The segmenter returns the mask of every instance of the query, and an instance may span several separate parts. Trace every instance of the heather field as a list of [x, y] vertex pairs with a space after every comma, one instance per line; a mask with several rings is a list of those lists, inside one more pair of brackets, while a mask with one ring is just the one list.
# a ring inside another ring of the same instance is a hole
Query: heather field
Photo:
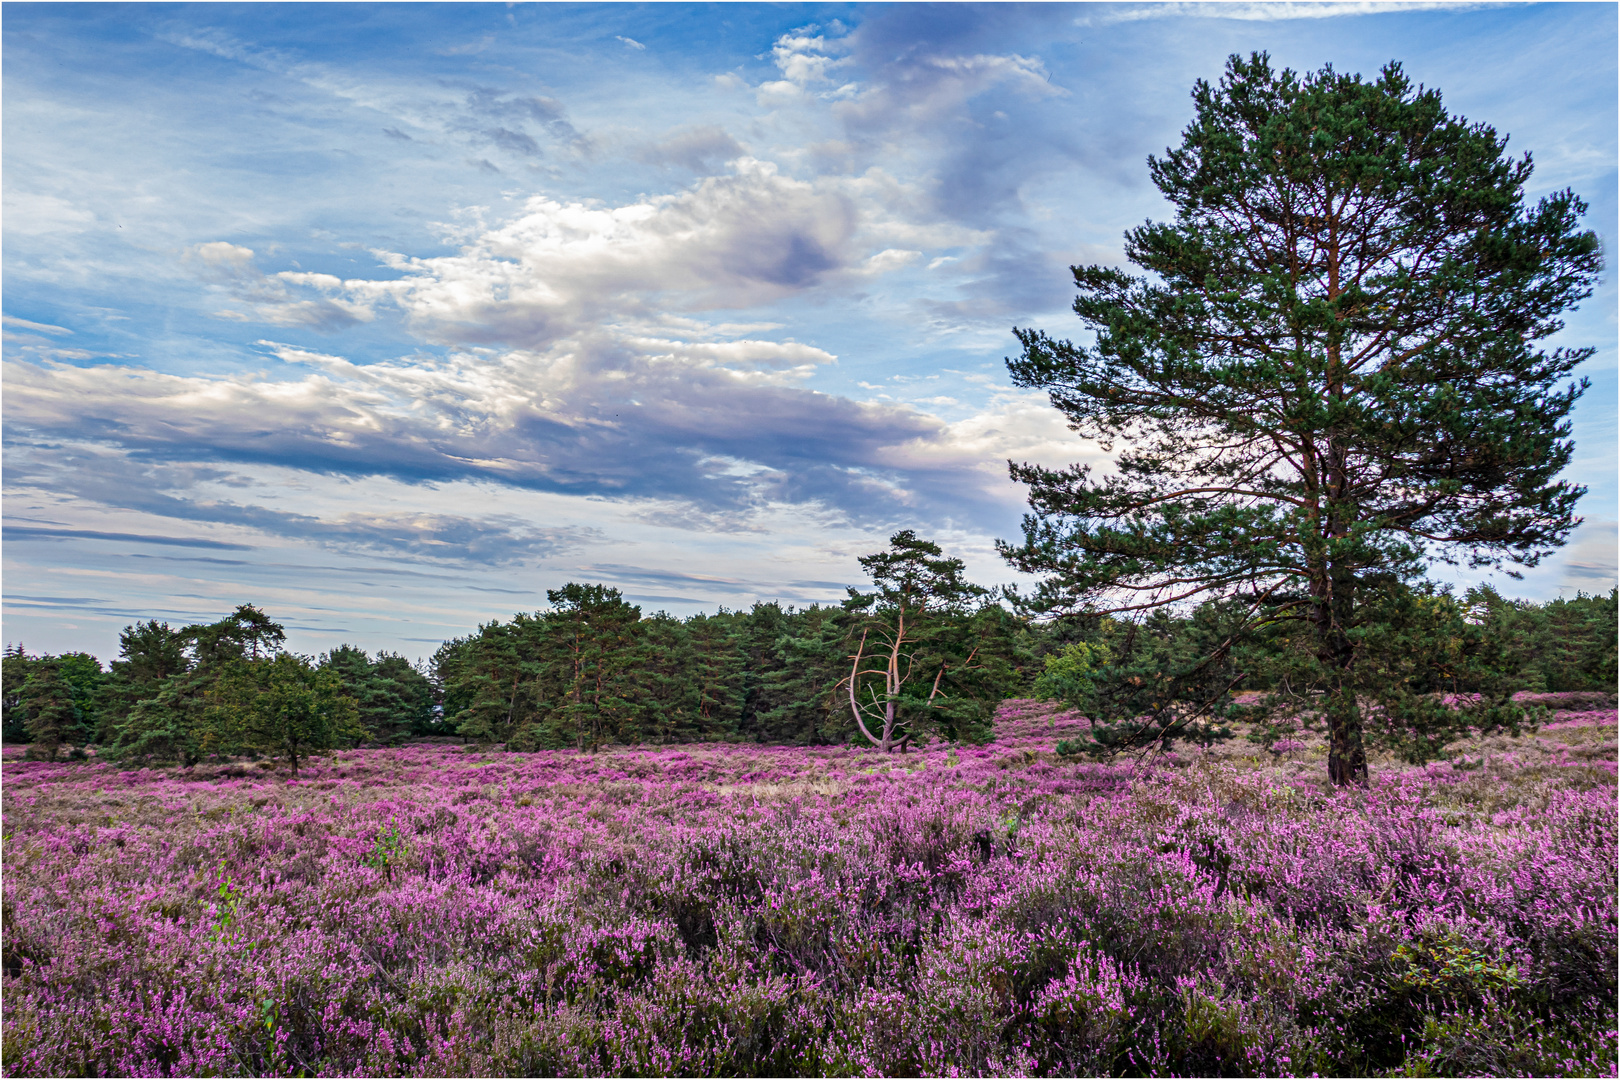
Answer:
[[1331, 791], [1323, 784], [1323, 748], [1304, 733], [1267, 751], [1241, 741], [1152, 761], [1093, 764], [1057, 757], [1053, 748], [1079, 721], [1029, 701], [1003, 704], [992, 744], [907, 753], [708, 744], [603, 751], [510, 753], [448, 745], [350, 751], [308, 762], [296, 779], [266, 761], [130, 772], [107, 763], [4, 760], [4, 1071], [6, 1075], [963, 1074], [1616, 1074], [1616, 715], [1612, 704], [1552, 698], [1566, 708], [1533, 735], [1460, 745], [1451, 761], [1419, 769], [1375, 759], [1370, 790]]

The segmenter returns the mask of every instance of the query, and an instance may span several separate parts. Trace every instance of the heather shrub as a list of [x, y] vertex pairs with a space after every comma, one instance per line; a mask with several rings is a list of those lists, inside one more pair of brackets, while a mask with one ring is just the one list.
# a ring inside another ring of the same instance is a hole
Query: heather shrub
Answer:
[[1551, 693], [1538, 693], [1522, 692], [1514, 695], [1514, 701], [1526, 706], [1538, 706], [1556, 712], [1582, 712], [1590, 710], [1612, 710], [1615, 706], [1615, 694], [1610, 691], [1566, 691]]
[[1509, 743], [1472, 743], [1456, 764], [1380, 768], [1367, 791], [1329, 790], [1305, 748], [1297, 762], [1236, 742], [1204, 754], [1106, 764], [1062, 758], [1053, 748], [1084, 720], [1022, 702], [1009, 702], [995, 743], [890, 755], [852, 749], [696, 746], [603, 752], [464, 753], [446, 746], [351, 751], [302, 763], [299, 775], [227, 764], [163, 771], [5, 757], [3, 902], [0, 906], [6, 1075], [151, 1074], [579, 1075], [1002, 1074], [1613, 1074], [1616, 985], [1616, 818], [1612, 764], [1564, 753], [1615, 727], [1613, 711]]

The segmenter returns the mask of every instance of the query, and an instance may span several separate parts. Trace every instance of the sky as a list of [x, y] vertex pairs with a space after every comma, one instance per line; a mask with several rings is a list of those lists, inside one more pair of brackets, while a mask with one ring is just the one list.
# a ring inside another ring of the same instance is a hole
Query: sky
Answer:
[[[1229, 54], [1268, 51], [1277, 66], [1374, 74], [1392, 59], [1471, 121], [1488, 122], [1536, 161], [1529, 196], [1570, 188], [1582, 196], [1611, 266], [1616, 232], [1617, 9], [1613, 4], [1456, 5], [1359, 3], [990, 5], [6, 4], [3, 9], [4, 639], [32, 650], [117, 656], [118, 630], [135, 620], [210, 621], [251, 602], [288, 626], [288, 647], [314, 654], [344, 642], [421, 657], [480, 623], [546, 607], [546, 592], [572, 580], [613, 585], [649, 613], [834, 601], [863, 580], [857, 560], [904, 527], [936, 540], [985, 586], [1014, 581], [993, 541], [1018, 538], [1025, 491], [1007, 478], [1006, 461], [1107, 463], [1038, 393], [1013, 388], [1005, 367], [1015, 325], [1076, 337], [1070, 264], [1124, 265], [1123, 231], [1171, 215], [1146, 170], [1191, 120], [1193, 81], [1218, 79]], [[1534, 600], [1610, 589], [1616, 578], [1616, 291], [1609, 273], [1553, 344], [1593, 346], [1567, 477], [1590, 488], [1570, 542], [1522, 577], [1452, 575]]]

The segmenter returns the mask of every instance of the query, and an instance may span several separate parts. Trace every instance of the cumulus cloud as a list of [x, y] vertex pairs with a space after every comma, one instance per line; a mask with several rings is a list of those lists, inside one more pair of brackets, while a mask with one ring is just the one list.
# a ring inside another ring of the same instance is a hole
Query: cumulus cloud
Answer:
[[[1008, 458], [1061, 462], [1073, 455], [1076, 443], [1039, 395], [1002, 395], [983, 414], [949, 425], [909, 405], [859, 402], [786, 383], [780, 364], [814, 352], [790, 343], [740, 343], [738, 353], [754, 367], [727, 366], [713, 354], [724, 343], [651, 355], [618, 355], [616, 364], [591, 366], [580, 353], [456, 353], [443, 362], [360, 364], [280, 346], [281, 379], [184, 377], [109, 365], [92, 368], [13, 365], [7, 373], [7, 422], [38, 434], [64, 436], [89, 429], [143, 457], [275, 465], [338, 475], [387, 475], [413, 481], [475, 480], [535, 490], [610, 497], [643, 503], [649, 520], [665, 525], [709, 530], [747, 528], [750, 516], [774, 504], [816, 508], [831, 520], [874, 524], [922, 518], [967, 523], [1005, 517], [1011, 497], [1004, 468]], [[165, 496], [141, 504], [144, 510], [352, 543], [387, 544], [430, 555], [437, 539], [459, 534], [446, 519], [377, 522], [355, 518], [326, 523], [219, 502], [198, 506]], [[123, 479], [109, 461], [90, 470], [67, 469], [55, 483], [113, 503], [151, 480]], [[485, 520], [477, 526], [495, 533], [490, 549], [538, 551], [564, 542], [559, 535], [514, 532]], [[624, 350], [625, 342], [608, 339], [605, 350]], [[176, 489], [196, 482], [171, 476]]]
[[[959, 115], [966, 102], [997, 87], [1008, 87], [1027, 95], [1047, 98], [1065, 93], [1053, 85], [1041, 59], [1017, 54], [965, 53], [921, 34], [897, 44], [880, 18], [842, 36], [821, 35], [813, 26], [782, 35], [773, 45], [772, 58], [784, 78], [760, 85], [761, 100], [779, 104], [814, 96], [831, 104], [831, 112], [855, 132], [916, 132], [922, 127]], [[851, 82], [833, 76], [849, 68], [866, 76]]]
[[844, 97], [857, 92], [858, 86], [853, 82], [841, 82], [833, 76], [853, 62], [849, 57], [833, 55], [848, 48], [847, 37], [819, 34], [820, 27], [810, 25], [782, 35], [772, 44], [771, 57], [783, 78], [762, 83], [756, 90], [759, 104], [770, 106], [792, 103], [807, 97], [833, 98]]
[[426, 259], [380, 251], [378, 258], [402, 276], [388, 281], [318, 279], [283, 273], [279, 278], [323, 288], [358, 313], [385, 301], [399, 306], [417, 333], [443, 344], [496, 344], [546, 349], [585, 326], [652, 318], [664, 311], [746, 307], [765, 303], [872, 269], [869, 259], [881, 255], [891, 267], [910, 260], [893, 253], [981, 240], [973, 231], [908, 216], [920, 194], [876, 169], [860, 177], [823, 177], [809, 182], [782, 174], [774, 164], [744, 157], [729, 175], [708, 177], [687, 190], [610, 207], [536, 196], [508, 223], [475, 232], [456, 254]]
[[659, 141], [636, 152], [637, 159], [649, 164], [679, 166], [697, 173], [715, 172], [722, 164], [745, 156], [747, 150], [717, 124], [678, 129]]
[[309, 299], [296, 297], [289, 291], [288, 280], [297, 281], [302, 275], [293, 275], [289, 278], [265, 275], [255, 264], [255, 253], [252, 249], [222, 241], [194, 245], [186, 254], [186, 259], [201, 277], [213, 284], [233, 300], [245, 306], [247, 311], [225, 309], [215, 313], [217, 317], [242, 321], [251, 320], [280, 326], [301, 327], [322, 331], [334, 331], [373, 318], [369, 306], [330, 298]]
[[[259, 343], [278, 363], [265, 373], [206, 376], [168, 373], [125, 365], [67, 366], [44, 361], [8, 361], [4, 407], [9, 431], [39, 439], [96, 437], [142, 459], [171, 462], [168, 492], [142, 504], [148, 512], [429, 557], [454, 550], [493, 562], [563, 549], [570, 535], [487, 518], [347, 516], [325, 519], [186, 493], [203, 480], [180, 478], [177, 463], [251, 463], [348, 476], [388, 476], [415, 482], [479, 481], [535, 490], [634, 501], [646, 520], [684, 528], [748, 530], [755, 516], [773, 506], [800, 507], [834, 521], [1005, 520], [1010, 495], [1001, 458], [986, 452], [1028, 442], [1028, 419], [950, 425], [914, 405], [860, 401], [814, 391], [806, 382], [838, 358], [816, 346], [763, 336], [775, 327], [734, 323], [709, 315], [880, 278], [985, 235], [917, 215], [918, 192], [876, 168], [858, 176], [799, 179], [744, 156], [727, 175], [706, 177], [683, 191], [611, 206], [533, 197], [508, 221], [468, 227], [456, 252], [434, 258], [376, 252], [396, 278], [346, 278], [304, 271], [263, 272], [252, 249], [221, 240], [195, 245], [184, 257], [196, 274], [235, 303], [225, 317], [326, 331], [396, 309], [412, 332], [444, 351], [367, 363], [294, 345]], [[489, 98], [487, 111], [548, 116], [545, 99]], [[99, 470], [94, 498], [129, 500], [110, 465]], [[144, 474], [126, 479], [129, 489], [161, 490]], [[714, 132], [685, 134], [719, 144]]]
[[741, 371], [714, 363], [682, 363], [673, 352], [655, 357], [619, 356], [615, 366], [591, 365], [578, 355], [543, 356], [519, 351], [490, 356], [459, 353], [442, 363], [354, 365], [326, 357], [322, 371], [280, 381], [167, 375], [128, 367], [54, 368], [18, 363], [7, 371], [7, 421], [35, 431], [65, 434], [94, 426], [129, 450], [210, 460], [287, 465], [320, 472], [390, 475], [415, 480], [481, 479], [530, 488], [581, 494], [678, 499], [722, 509], [818, 498], [857, 512], [871, 490], [870, 470], [883, 467], [884, 449], [940, 429], [937, 421], [907, 409], [864, 404], [779, 383], [776, 373]]
[[907, 64], [889, 64], [890, 79], [853, 99], [838, 104], [833, 111], [853, 129], [889, 131], [898, 128], [936, 123], [943, 117], [957, 113], [971, 99], [998, 86], [1008, 86], [1026, 94], [1042, 97], [1057, 96], [1064, 92], [1051, 84], [1043, 63], [1033, 56], [976, 54], [972, 55], [925, 55], [912, 58]]

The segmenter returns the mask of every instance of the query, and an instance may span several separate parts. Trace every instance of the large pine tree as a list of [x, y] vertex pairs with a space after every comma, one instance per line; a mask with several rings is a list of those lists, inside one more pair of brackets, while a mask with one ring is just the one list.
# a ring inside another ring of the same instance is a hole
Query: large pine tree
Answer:
[[1219, 84], [1195, 84], [1195, 116], [1180, 146], [1149, 162], [1152, 178], [1177, 215], [1128, 232], [1125, 253], [1146, 277], [1103, 266], [1075, 267], [1076, 312], [1096, 340], [1080, 345], [1019, 329], [1024, 354], [1008, 363], [1018, 385], [1045, 389], [1079, 435], [1122, 448], [1109, 475], [1023, 464], [1011, 471], [1031, 488], [1023, 545], [1002, 550], [1018, 569], [1044, 577], [1034, 602], [1046, 611], [1129, 611], [1210, 599], [1247, 603], [1256, 621], [1299, 620], [1312, 630], [1321, 713], [1330, 731], [1329, 773], [1337, 784], [1367, 777], [1355, 660], [1370, 612], [1366, 600], [1414, 582], [1434, 559], [1484, 566], [1531, 565], [1568, 536], [1582, 489], [1556, 478], [1572, 455], [1567, 416], [1586, 384], [1565, 381], [1592, 349], [1543, 349], [1536, 343], [1560, 329], [1559, 314], [1590, 294], [1600, 261], [1598, 237], [1578, 226], [1585, 205], [1568, 190], [1526, 204], [1531, 159], [1507, 157], [1505, 136], [1447, 113], [1438, 91], [1415, 88], [1394, 63], [1375, 82], [1325, 69], [1301, 78], [1258, 55], [1232, 58]]

